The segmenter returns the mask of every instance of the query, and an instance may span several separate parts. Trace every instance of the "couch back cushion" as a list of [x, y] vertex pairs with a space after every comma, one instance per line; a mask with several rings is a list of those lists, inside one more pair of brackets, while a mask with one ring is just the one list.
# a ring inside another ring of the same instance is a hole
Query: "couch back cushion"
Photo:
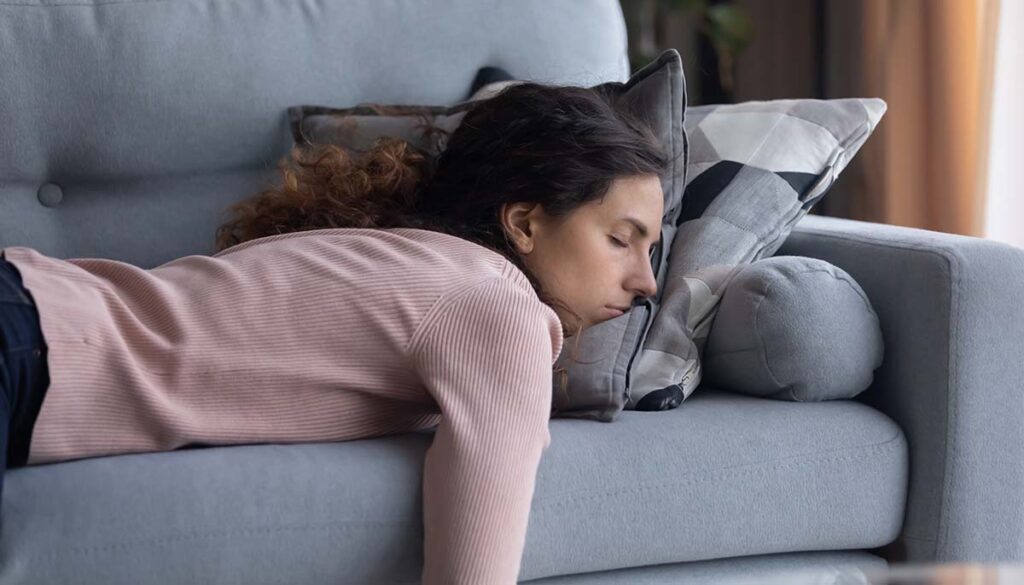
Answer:
[[361, 102], [443, 104], [465, 99], [478, 68], [497, 65], [518, 76], [545, 82], [588, 85], [629, 79], [625, 26], [618, 0], [588, 0], [579, 2], [450, 0], [444, 3], [269, 0], [257, 2], [138, 0], [15, 0], [0, 5], [0, 234], [0, 247], [23, 245], [60, 258], [106, 257], [149, 268], [184, 255], [212, 253], [215, 229], [227, 218], [223, 208], [280, 179], [276, 164], [292, 145], [285, 110], [294, 104], [356, 104]]

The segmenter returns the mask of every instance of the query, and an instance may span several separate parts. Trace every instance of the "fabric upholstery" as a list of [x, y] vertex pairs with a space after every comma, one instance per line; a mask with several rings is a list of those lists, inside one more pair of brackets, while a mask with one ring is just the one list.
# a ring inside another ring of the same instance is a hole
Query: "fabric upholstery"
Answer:
[[[552, 420], [551, 441], [538, 470], [520, 580], [648, 565], [787, 552], [871, 548], [890, 542], [900, 530], [906, 495], [907, 444], [901, 430], [886, 416], [854, 400], [796, 404], [708, 390], [697, 394], [683, 408], [661, 412], [623, 411], [613, 424], [599, 425], [589, 420]], [[422, 554], [421, 486], [424, 454], [435, 433], [434, 429], [396, 436], [337, 443], [245, 445], [90, 459], [10, 470], [6, 480], [4, 532], [13, 537], [0, 540], [0, 584], [67, 583], [209, 582], [254, 585], [295, 581], [296, 567], [302, 566], [303, 583], [336, 583], [340, 574], [350, 583], [413, 583]]]
[[1024, 561], [1024, 527], [1019, 512], [1024, 506], [1024, 472], [1015, 462], [1022, 458], [1020, 445], [1024, 445], [1024, 402], [1021, 398], [1021, 382], [1024, 378], [1024, 313], [1019, 308], [1019, 291], [1024, 290], [1024, 249], [984, 239], [904, 227], [810, 215], [797, 226], [778, 254], [819, 258], [843, 269], [860, 284], [878, 315], [887, 354], [870, 388], [856, 397], [890, 416], [905, 430], [911, 450], [907, 516], [899, 540], [890, 547], [889, 557], [914, 561], [944, 559]]
[[610, 571], [580, 575], [557, 577], [527, 581], [532, 585], [620, 585], [627, 583], [634, 585], [845, 585], [885, 582], [889, 568], [883, 559], [867, 553], [848, 551], [844, 552], [816, 552], [763, 555], [683, 563], [674, 563], [634, 569]]
[[[1014, 309], [1024, 282], [1022, 251], [985, 241], [903, 228], [806, 216], [778, 253], [822, 258], [847, 271], [863, 288], [878, 313], [887, 355], [870, 388], [854, 400], [796, 404], [753, 397], [699, 392], [674, 412], [623, 412], [616, 425], [594, 425], [584, 420], [553, 420], [552, 459], [540, 469], [537, 522], [529, 530], [523, 577], [529, 579], [576, 572], [571, 583], [592, 585], [614, 579], [657, 584], [659, 571], [722, 570], [723, 583], [736, 576], [726, 567], [744, 567], [756, 576], [801, 564], [826, 571], [846, 555], [830, 551], [894, 544], [874, 551], [892, 560], [1024, 560], [1021, 457], [1024, 315]], [[624, 22], [618, 0], [543, 1], [451, 0], [442, 11], [405, 2], [164, 2], [93, 0], [13, 0], [0, 7], [0, 246], [27, 245], [59, 257], [109, 257], [149, 268], [191, 253], [208, 253], [221, 210], [278, 177], [274, 164], [293, 143], [284, 110], [291, 104], [385, 103], [448, 104], [460, 100], [478, 68], [491, 63], [536, 79], [585, 85], [629, 79]], [[264, 582], [337, 583], [339, 573], [358, 583], [398, 574], [416, 576], [421, 553], [418, 481], [429, 436], [289, 446], [267, 444], [116, 457], [14, 470], [5, 480], [6, 515], [0, 537], [0, 583], [39, 583], [29, 571], [41, 566], [58, 584], [101, 574], [107, 583]], [[907, 433], [884, 449], [869, 450], [895, 434], [894, 420]]]
[[207, 0], [172, 2], [89, 0], [18, 0], [0, 5], [0, 202], [0, 246], [29, 245], [56, 257], [101, 257], [122, 260], [147, 268], [192, 253], [211, 253], [215, 228], [227, 219], [223, 209], [280, 179], [276, 164], [292, 145], [286, 111], [293, 104], [420, 103], [448, 104], [463, 98], [478, 68], [491, 62], [537, 79], [590, 85], [629, 78], [625, 24], [617, 0], [544, 1], [453, 0], [442, 7], [394, 0], [312, 3], [287, 0], [229, 3]]
[[710, 331], [703, 362], [706, 382], [712, 386], [755, 396], [803, 402], [852, 398], [867, 388], [883, 359], [884, 347], [877, 317], [861, 287], [845, 271], [822, 260], [797, 256], [776, 256], [749, 263], [731, 282], [725, 292]]

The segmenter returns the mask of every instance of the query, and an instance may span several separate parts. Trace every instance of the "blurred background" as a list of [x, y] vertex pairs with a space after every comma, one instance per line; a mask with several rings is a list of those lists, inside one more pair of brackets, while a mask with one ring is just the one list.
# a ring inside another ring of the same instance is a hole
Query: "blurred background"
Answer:
[[677, 48], [683, 59], [689, 106], [791, 98], [881, 97], [888, 103], [887, 114], [831, 190], [810, 213], [990, 238], [1024, 248], [1024, 190], [1014, 171], [1024, 171], [1024, 0], [620, 0], [627, 22], [632, 70], [636, 70], [667, 48]]

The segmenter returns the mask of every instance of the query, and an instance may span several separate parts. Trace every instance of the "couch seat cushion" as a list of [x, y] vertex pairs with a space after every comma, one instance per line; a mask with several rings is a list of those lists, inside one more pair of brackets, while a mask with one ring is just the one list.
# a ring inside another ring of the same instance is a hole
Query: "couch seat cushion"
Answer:
[[[903, 434], [891, 419], [860, 402], [845, 400], [797, 404], [701, 388], [678, 409], [651, 412], [626, 410], [612, 423], [575, 419], [551, 420], [552, 442], [539, 467], [520, 580], [665, 563], [787, 552], [873, 548], [894, 541], [902, 524], [907, 486], [907, 445]], [[243, 445], [97, 458], [8, 470], [5, 476], [0, 559], [1, 583], [246, 583], [415, 583], [422, 560], [421, 482], [423, 457], [435, 431], [429, 431], [339, 443]]]

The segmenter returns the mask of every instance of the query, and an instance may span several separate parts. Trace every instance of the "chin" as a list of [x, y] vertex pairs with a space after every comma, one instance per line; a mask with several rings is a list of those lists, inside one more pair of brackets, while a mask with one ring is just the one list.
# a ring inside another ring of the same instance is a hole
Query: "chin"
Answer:
[[577, 331], [572, 330], [571, 326], [563, 323], [563, 339], [567, 339], [571, 338], [593, 325], [589, 322], [585, 322], [580, 325], [580, 329]]

